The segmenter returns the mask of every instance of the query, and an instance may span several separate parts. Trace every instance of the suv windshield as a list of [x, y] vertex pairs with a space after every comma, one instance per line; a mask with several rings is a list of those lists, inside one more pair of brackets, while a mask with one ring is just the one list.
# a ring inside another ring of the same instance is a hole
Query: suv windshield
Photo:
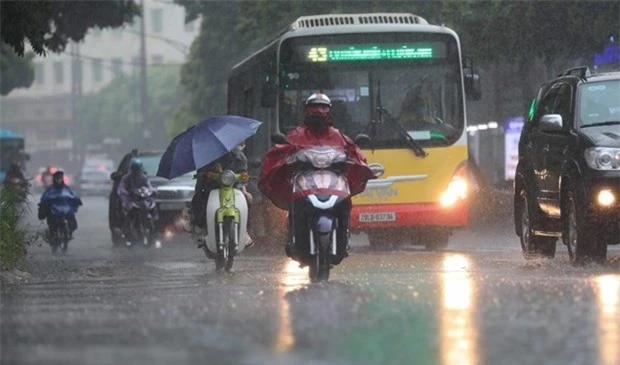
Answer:
[[607, 81], [590, 82], [581, 85], [577, 112], [579, 117], [579, 126], [582, 127], [620, 123], [620, 80], [605, 80]]

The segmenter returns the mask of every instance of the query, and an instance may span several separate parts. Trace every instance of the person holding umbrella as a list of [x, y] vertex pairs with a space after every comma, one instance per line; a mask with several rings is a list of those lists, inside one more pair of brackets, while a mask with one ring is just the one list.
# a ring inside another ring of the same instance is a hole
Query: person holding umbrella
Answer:
[[[220, 173], [224, 170], [231, 170], [236, 173], [248, 172], [248, 165], [247, 158], [243, 150], [246, 146], [244, 141], [230, 152], [212, 163], [204, 167], [197, 170], [197, 174], [193, 177], [196, 179], [195, 192], [192, 199], [190, 217], [191, 231], [197, 233], [199, 238], [203, 240], [206, 233], [206, 218], [205, 213], [209, 195], [212, 190], [219, 188], [219, 182], [210, 178], [213, 174]], [[248, 191], [245, 183], [239, 183], [237, 187], [241, 190], [246, 198], [249, 209], [251, 205], [253, 197]], [[251, 247], [254, 243], [248, 234], [246, 247]]]
[[[209, 179], [209, 173], [215, 174], [227, 169], [237, 173], [248, 171], [248, 162], [243, 150], [246, 140], [256, 133], [262, 122], [249, 118], [233, 115], [219, 115], [207, 119], [195, 125], [191, 126], [185, 131], [173, 138], [160, 160], [157, 176], [172, 179], [192, 171], [197, 171], [195, 176], [196, 180], [195, 191], [191, 209], [193, 216], [190, 223], [190, 231], [204, 234], [198, 235], [204, 240], [206, 220], [205, 214], [209, 192], [219, 187], [219, 182]], [[248, 203], [252, 203], [252, 197], [245, 186], [239, 186]], [[251, 238], [247, 237], [246, 247], [253, 244]]]

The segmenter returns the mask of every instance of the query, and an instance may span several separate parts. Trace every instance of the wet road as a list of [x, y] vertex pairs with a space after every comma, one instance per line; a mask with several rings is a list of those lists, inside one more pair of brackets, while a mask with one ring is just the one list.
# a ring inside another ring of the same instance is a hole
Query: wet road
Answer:
[[29, 256], [30, 279], [21, 283], [1, 285], [1, 364], [418, 364], [620, 364], [620, 250], [612, 246], [607, 266], [570, 267], [565, 247], [559, 245], [557, 259], [525, 262], [510, 227], [460, 232], [454, 236], [448, 250], [430, 253], [410, 246], [395, 251], [373, 252], [366, 247], [364, 237], [357, 237], [351, 256], [333, 270], [329, 283], [309, 285], [306, 272], [282, 255], [269, 255], [249, 250], [235, 262], [235, 273], [220, 276], [193, 243], [181, 237], [165, 243], [161, 249], [112, 250], [107, 228], [105, 199], [87, 198], [79, 216], [80, 228], [66, 256], [52, 257], [47, 246], [33, 247]]

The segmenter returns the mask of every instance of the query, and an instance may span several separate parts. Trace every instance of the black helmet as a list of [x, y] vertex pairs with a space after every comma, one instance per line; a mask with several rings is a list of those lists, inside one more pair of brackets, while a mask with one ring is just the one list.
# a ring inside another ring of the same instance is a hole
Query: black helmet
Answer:
[[64, 172], [60, 170], [57, 170], [53, 175], [53, 184], [56, 186], [60, 186], [64, 184]]

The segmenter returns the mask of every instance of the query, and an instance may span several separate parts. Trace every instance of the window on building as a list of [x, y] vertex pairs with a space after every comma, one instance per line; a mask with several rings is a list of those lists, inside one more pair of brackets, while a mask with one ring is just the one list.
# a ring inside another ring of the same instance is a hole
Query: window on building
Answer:
[[133, 31], [138, 32], [140, 32], [141, 28], [142, 17], [134, 16], [133, 21]]
[[103, 79], [103, 64], [101, 59], [95, 59], [97, 60], [93, 60], [93, 80], [96, 82], [101, 82]]
[[44, 84], [45, 80], [44, 69], [44, 65], [42, 62], [38, 62], [34, 64], [35, 80], [35, 84], [40, 85]]
[[161, 33], [163, 30], [163, 9], [152, 9], [151, 11], [152, 31], [155, 33]]
[[112, 72], [115, 77], [122, 75], [123, 71], [123, 62], [122, 58], [113, 58], [112, 61]]
[[55, 61], [53, 65], [54, 69], [54, 80], [56, 84], [63, 84], [64, 82], [64, 73], [63, 62], [61, 61]]
[[159, 54], [155, 54], [151, 56], [152, 64], [154, 65], [158, 65], [163, 63], [163, 55]]
[[74, 59], [72, 62], [72, 72], [73, 80], [82, 80], [82, 74], [83, 76], [82, 67], [82, 61], [78, 59]]

